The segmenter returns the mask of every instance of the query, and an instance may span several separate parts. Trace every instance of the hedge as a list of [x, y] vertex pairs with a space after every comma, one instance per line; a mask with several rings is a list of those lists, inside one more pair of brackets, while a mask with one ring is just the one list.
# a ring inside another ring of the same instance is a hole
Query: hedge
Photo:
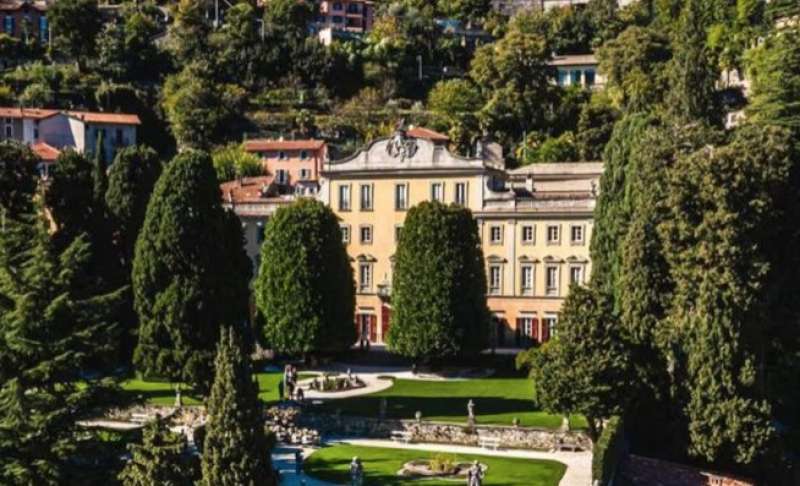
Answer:
[[624, 427], [623, 420], [619, 417], [615, 416], [608, 420], [600, 437], [594, 447], [592, 468], [593, 480], [598, 481], [601, 486], [607, 486], [613, 478], [614, 474], [624, 455], [625, 444], [624, 441]]

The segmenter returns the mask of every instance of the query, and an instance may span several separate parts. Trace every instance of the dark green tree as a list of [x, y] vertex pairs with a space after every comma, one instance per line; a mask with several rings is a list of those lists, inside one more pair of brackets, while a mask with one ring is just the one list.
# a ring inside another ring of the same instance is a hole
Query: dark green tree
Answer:
[[268, 346], [280, 352], [295, 354], [325, 351], [339, 351], [348, 349], [356, 340], [354, 320], [355, 290], [352, 269], [342, 238], [338, 220], [334, 213], [322, 203], [308, 199], [301, 199], [288, 207], [279, 209], [267, 224], [261, 254], [261, 266], [255, 285], [256, 304], [263, 321], [263, 334]]
[[238, 218], [222, 208], [219, 187], [209, 156], [204, 152], [183, 151], [168, 164], [155, 186], [136, 245], [132, 277], [135, 307], [140, 320], [139, 338], [133, 361], [140, 371], [149, 376], [159, 376], [190, 383], [206, 391], [212, 379], [212, 358], [221, 326], [231, 326], [244, 330], [248, 319], [249, 282], [252, 268], [243, 248], [243, 236]]
[[[31, 212], [29, 222], [6, 221], [7, 227], [0, 234], [0, 483], [11, 485], [55, 485], [64, 483], [78, 439], [76, 422], [96, 407], [102, 384], [83, 375], [91, 364], [108, 353], [117, 337], [114, 323], [108, 318], [119, 301], [119, 293], [96, 294], [84, 271], [90, 256], [88, 239], [84, 236], [77, 237], [62, 252], [53, 246], [48, 234], [46, 221]], [[20, 240], [24, 242], [25, 252], [9, 251], [21, 247]]]
[[611, 136], [615, 122], [620, 115], [618, 110], [613, 107], [607, 96], [597, 95], [590, 102], [582, 105], [578, 120], [577, 129], [575, 136], [575, 141], [580, 160], [589, 161], [597, 161], [602, 160], [603, 151]]
[[86, 61], [94, 55], [96, 38], [102, 26], [97, 0], [66, 0], [48, 8], [47, 16], [52, 30], [53, 44], [52, 48], [74, 61], [81, 67], [85, 65]]
[[765, 39], [764, 43], [747, 52], [747, 73], [752, 82], [752, 92], [751, 103], [747, 108], [748, 118], [754, 122], [771, 124], [788, 127], [795, 133], [800, 132], [800, 74], [800, 29], [787, 29]]
[[45, 203], [50, 211], [57, 230], [57, 238], [66, 244], [82, 233], [90, 233], [95, 215], [95, 209], [93, 167], [92, 163], [87, 160], [85, 156], [71, 149], [67, 149], [62, 152], [50, 171], [50, 180], [45, 195]]
[[674, 41], [674, 55], [669, 67], [670, 90], [667, 99], [667, 106], [670, 113], [683, 123], [698, 120], [713, 124], [720, 122], [720, 108], [717, 98], [716, 85], [721, 75], [711, 51], [706, 44], [710, 19], [705, 6], [706, 0], [686, 0], [681, 15]]
[[155, 184], [162, 171], [162, 164], [155, 151], [148, 147], [141, 145], [124, 148], [117, 153], [108, 173], [108, 188], [105, 194], [105, 202], [115, 230], [113, 239], [119, 250], [123, 266], [130, 274], [135, 243], [145, 218], [148, 203]]
[[556, 338], [527, 354], [527, 365], [536, 384], [536, 397], [538, 404], [546, 410], [556, 413], [579, 413], [586, 417], [591, 437], [595, 442], [602, 432], [604, 419], [624, 413], [634, 385], [634, 375], [632, 363], [619, 334], [619, 327], [609, 320], [609, 316], [613, 315], [610, 303], [604, 295], [594, 289], [573, 285], [563, 305]]
[[455, 18], [472, 25], [478, 24], [488, 15], [492, 8], [492, 4], [491, 0], [438, 0], [438, 10], [445, 15]]
[[209, 36], [212, 30], [212, 25], [206, 15], [206, 3], [200, 0], [181, 0], [178, 4], [174, 23], [171, 28], [171, 40], [170, 47], [179, 65], [185, 65], [203, 58], [209, 53]]
[[273, 486], [277, 484], [272, 471], [270, 456], [271, 445], [266, 435], [261, 402], [258, 397], [258, 382], [254, 377], [248, 349], [242, 342], [233, 328], [226, 328], [221, 334], [215, 362], [215, 377], [207, 405], [208, 419], [202, 457], [202, 475], [201, 486]]
[[37, 159], [34, 153], [26, 146], [12, 141], [2, 141], [0, 145], [0, 214], [3, 219], [30, 213], [33, 209], [33, 199], [37, 186], [37, 174], [36, 169]]
[[387, 340], [390, 351], [419, 360], [427, 360], [452, 356], [477, 354], [487, 346], [490, 319], [485, 297], [487, 290], [482, 252], [476, 224], [469, 210], [456, 205], [446, 206], [437, 202], [422, 202], [408, 212], [397, 248], [392, 287], [393, 320]]
[[144, 427], [142, 443], [128, 445], [132, 457], [120, 474], [119, 479], [123, 486], [191, 486], [194, 482], [195, 469], [192, 463], [192, 458], [185, 452], [186, 446], [184, 437], [170, 432], [165, 421], [159, 416]]

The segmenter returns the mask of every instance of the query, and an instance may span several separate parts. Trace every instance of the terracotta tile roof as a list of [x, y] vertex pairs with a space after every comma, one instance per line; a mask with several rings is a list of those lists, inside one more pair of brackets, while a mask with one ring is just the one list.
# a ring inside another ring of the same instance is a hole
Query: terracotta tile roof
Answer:
[[410, 137], [422, 139], [426, 139], [430, 140], [434, 142], [449, 142], [450, 140], [449, 136], [423, 127], [413, 127], [408, 129], [406, 133]]
[[37, 142], [33, 144], [32, 143], [31, 148], [35, 154], [39, 157], [39, 159], [45, 162], [53, 162], [59, 157], [60, 151], [48, 144], [43, 142]]
[[236, 180], [225, 182], [220, 185], [223, 201], [229, 203], [238, 203], [261, 202], [271, 198], [266, 197], [263, 192], [272, 182], [274, 176], [268, 176], [248, 177], [241, 180]]
[[578, 55], [567, 55], [555, 56], [548, 64], [552, 66], [560, 66], [583, 65], [594, 65], [598, 64], [597, 57], [593, 54], [580, 54]]
[[[140, 125], [141, 121], [137, 115], [133, 114], [110, 113], [79, 111], [63, 111], [66, 115], [91, 123], [125, 124], [128, 125]], [[13, 107], [0, 107], [0, 118], [17, 118], [40, 119], [47, 118], [62, 112], [60, 110], [52, 109], [19, 108]]]
[[256, 152], [274, 150], [319, 150], [325, 146], [325, 141], [312, 139], [296, 140], [280, 140], [258, 139], [245, 141], [245, 150], [252, 152]]
[[20, 119], [24, 118], [41, 119], [50, 117], [58, 113], [58, 110], [27, 108], [5, 107], [0, 107], [0, 118], [15, 118]]
[[132, 125], [140, 125], [141, 122], [138, 116], [134, 114], [110, 113], [96, 112], [74, 111], [66, 111], [67, 115], [74, 117], [86, 122], [93, 123], [119, 124]]
[[30, 7], [42, 12], [47, 10], [48, 6], [47, 2], [39, 1], [24, 1], [4, 0], [0, 0], [0, 11], [14, 11], [20, 9], [27, 3]]

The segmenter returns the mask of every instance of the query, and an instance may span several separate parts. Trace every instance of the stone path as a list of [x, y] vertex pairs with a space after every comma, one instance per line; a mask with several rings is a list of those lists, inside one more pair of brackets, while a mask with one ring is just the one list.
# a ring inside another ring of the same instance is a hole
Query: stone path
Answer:
[[[453, 454], [474, 455], [528, 459], [539, 459], [554, 460], [566, 465], [567, 469], [564, 476], [558, 486], [591, 486], [591, 470], [592, 456], [590, 452], [546, 452], [523, 450], [489, 450], [482, 448], [463, 446], [419, 443], [407, 444], [387, 440], [369, 439], [342, 439], [329, 441], [328, 444], [340, 443], [364, 447], [373, 447], [390, 448], [436, 452], [445, 452]], [[314, 480], [305, 476], [299, 478], [295, 475], [294, 454], [294, 449], [285, 448], [276, 450], [272, 457], [276, 467], [281, 471], [281, 486], [335, 486], [330, 483]], [[304, 449], [304, 458], [313, 453], [314, 449]]]

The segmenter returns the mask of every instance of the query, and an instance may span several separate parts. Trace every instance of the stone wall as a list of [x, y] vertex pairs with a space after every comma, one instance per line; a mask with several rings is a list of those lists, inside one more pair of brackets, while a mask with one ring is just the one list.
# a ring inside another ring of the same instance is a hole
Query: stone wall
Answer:
[[471, 428], [464, 425], [457, 424], [410, 420], [387, 419], [383, 420], [370, 418], [343, 416], [316, 413], [300, 415], [299, 422], [302, 426], [319, 430], [323, 434], [347, 437], [390, 438], [393, 431], [405, 431], [410, 433], [412, 442], [437, 443], [473, 446], [478, 446], [482, 438], [499, 439], [501, 448], [517, 449], [551, 450], [558, 440], [576, 445], [583, 450], [591, 450], [591, 442], [587, 435], [581, 432], [564, 432], [526, 427], [477, 425]]

